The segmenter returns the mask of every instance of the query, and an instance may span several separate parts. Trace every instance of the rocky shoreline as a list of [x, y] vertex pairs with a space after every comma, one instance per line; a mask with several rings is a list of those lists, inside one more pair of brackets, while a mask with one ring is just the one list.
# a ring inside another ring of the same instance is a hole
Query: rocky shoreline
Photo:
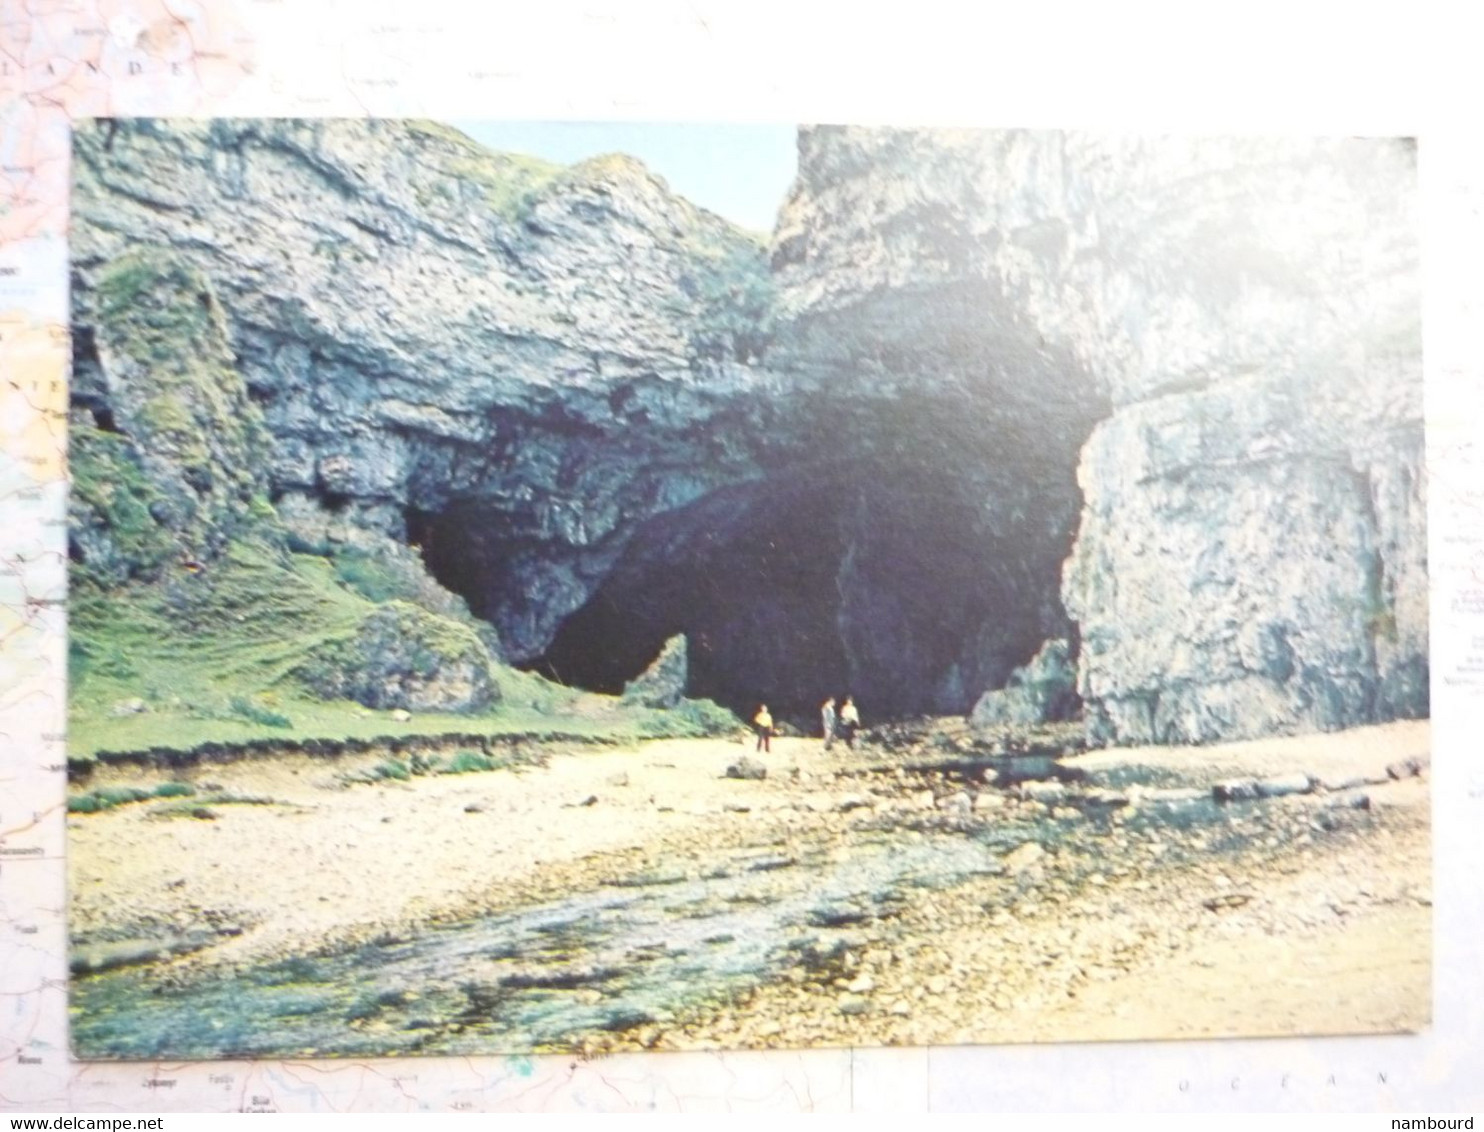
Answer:
[[[111, 946], [148, 959], [151, 940], [192, 939], [190, 955], [158, 956], [130, 976], [168, 996], [313, 957], [374, 956], [384, 976], [422, 989], [351, 1007], [329, 1038], [303, 1038], [316, 1053], [730, 1048], [1416, 1030], [1429, 1018], [1430, 892], [1426, 722], [1207, 748], [1115, 748], [1054, 759], [977, 752], [951, 724], [882, 736], [859, 751], [823, 752], [816, 740], [778, 739], [763, 780], [726, 779], [725, 768], [748, 749], [734, 740], [674, 740], [548, 756], [544, 768], [347, 786], [355, 766], [294, 756], [209, 767], [221, 790], [268, 801], [218, 808], [213, 820], [167, 819], [154, 804], [71, 818], [71, 919], [75, 956]], [[328, 966], [304, 985], [332, 987]], [[494, 944], [458, 951], [479, 933]]]
[[[1065, 792], [1054, 804], [1030, 783], [1018, 798], [983, 806], [1001, 829], [1020, 829], [1025, 839], [999, 859], [1003, 869], [835, 933], [820, 933], [799, 949], [800, 961], [745, 1002], [684, 1026], [674, 1039], [654, 1029], [636, 1036], [660, 1047], [964, 1043], [1417, 1030], [1429, 1017], [1430, 927], [1426, 791], [1404, 765], [1367, 793], [1317, 791], [1257, 805], [1219, 807], [1190, 821], [1180, 814], [1208, 801], [1190, 787], [1138, 791], [1106, 826], [1087, 814], [1087, 800], [1102, 804], [1098, 789]], [[942, 815], [923, 824], [961, 826], [967, 819], [957, 791], [936, 797]], [[1200, 1009], [1213, 994], [1224, 999], [1225, 1010]], [[1048, 816], [1060, 827], [1054, 840], [1045, 838]]]

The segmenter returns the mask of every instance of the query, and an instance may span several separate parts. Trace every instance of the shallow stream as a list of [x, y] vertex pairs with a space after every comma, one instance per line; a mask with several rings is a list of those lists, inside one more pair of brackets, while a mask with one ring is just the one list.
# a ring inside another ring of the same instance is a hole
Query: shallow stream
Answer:
[[795, 859], [756, 850], [731, 853], [699, 877], [655, 872], [616, 877], [602, 887], [513, 912], [492, 915], [324, 957], [298, 958], [263, 966], [246, 975], [202, 979], [184, 988], [152, 987], [136, 968], [73, 980], [73, 1050], [82, 1058], [231, 1057], [271, 1054], [338, 1055], [410, 1052], [520, 1052], [566, 1045], [571, 1034], [667, 1022], [677, 1010], [735, 996], [792, 965], [828, 965], [865, 925], [889, 917], [919, 890], [951, 886], [972, 876], [1000, 872], [995, 848], [976, 838], [942, 834], [914, 840], [884, 833], [854, 845], [847, 858], [821, 849]]

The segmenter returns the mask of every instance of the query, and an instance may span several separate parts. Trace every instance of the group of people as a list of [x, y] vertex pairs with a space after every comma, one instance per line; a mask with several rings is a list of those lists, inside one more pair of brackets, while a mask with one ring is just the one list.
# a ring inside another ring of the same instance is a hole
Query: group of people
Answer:
[[[835, 697], [827, 698], [821, 706], [821, 719], [824, 750], [830, 750], [837, 739], [842, 739], [851, 750], [855, 749], [857, 735], [860, 729], [860, 715], [852, 696], [846, 695], [837, 708]], [[757, 737], [756, 751], [771, 752], [770, 741], [775, 731], [774, 721], [767, 704], [761, 704], [752, 721]]]

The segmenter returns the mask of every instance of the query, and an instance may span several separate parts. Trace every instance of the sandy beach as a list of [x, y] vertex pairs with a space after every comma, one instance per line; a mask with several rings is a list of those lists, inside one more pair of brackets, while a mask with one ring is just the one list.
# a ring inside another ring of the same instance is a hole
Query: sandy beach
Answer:
[[[581, 893], [669, 893], [744, 879], [755, 887], [675, 918], [717, 916], [745, 901], [786, 909], [808, 895], [811, 869], [825, 879], [942, 846], [970, 862], [929, 886], [897, 880], [817, 898], [803, 913], [780, 911], [757, 948], [771, 948], [765, 970], [723, 992], [567, 1036], [559, 1045], [578, 1049], [695, 1048], [1366, 1032], [1418, 1029], [1430, 1018], [1430, 853], [1426, 722], [1211, 747], [1100, 750], [1061, 761], [1065, 782], [977, 783], [876, 747], [825, 752], [815, 739], [775, 739], [764, 780], [725, 778], [726, 768], [751, 751], [751, 740], [665, 740], [624, 747], [549, 748], [542, 767], [346, 784], [378, 759], [263, 758], [169, 772], [109, 770], [121, 785], [188, 779], [199, 793], [255, 800], [211, 805], [198, 817], [155, 801], [69, 818], [70, 922], [75, 966], [86, 971], [153, 942], [194, 940], [181, 954], [144, 965], [145, 979], [173, 987], [375, 941], [387, 942]], [[597, 1003], [613, 993], [578, 954], [508, 955], [481, 972], [493, 985], [554, 987]], [[1308, 789], [1190, 816], [1218, 782], [1308, 775]], [[465, 1013], [455, 1025], [434, 1017], [439, 1049], [482, 1034]], [[649, 924], [645, 945], [665, 960], [696, 951]]]

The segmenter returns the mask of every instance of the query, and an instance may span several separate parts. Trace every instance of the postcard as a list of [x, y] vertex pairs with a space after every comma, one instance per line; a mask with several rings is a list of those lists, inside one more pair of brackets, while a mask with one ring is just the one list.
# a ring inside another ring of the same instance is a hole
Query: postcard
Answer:
[[1160, 136], [892, 127], [441, 122], [424, 120], [103, 118], [77, 124], [72, 161], [67, 894], [72, 1052], [81, 1060], [760, 1049], [1409, 1032], [1426, 1026], [1432, 1007], [1428, 586], [1416, 145], [1408, 138]]

